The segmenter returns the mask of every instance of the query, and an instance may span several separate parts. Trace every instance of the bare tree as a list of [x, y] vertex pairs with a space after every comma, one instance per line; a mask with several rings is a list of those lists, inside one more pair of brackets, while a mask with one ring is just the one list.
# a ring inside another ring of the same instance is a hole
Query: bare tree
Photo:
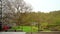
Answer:
[[3, 7], [2, 11], [3, 13], [3, 23], [6, 22], [4, 23], [9, 23], [16, 22], [17, 23], [18, 21], [18, 25], [20, 23], [22, 23], [22, 18], [25, 14], [27, 12], [32, 10], [32, 7], [29, 5], [23, 0], [2, 0]]

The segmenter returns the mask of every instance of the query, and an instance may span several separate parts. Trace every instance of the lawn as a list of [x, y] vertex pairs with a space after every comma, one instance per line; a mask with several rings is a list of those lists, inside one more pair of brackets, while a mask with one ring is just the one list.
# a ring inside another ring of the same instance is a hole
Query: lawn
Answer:
[[[34, 26], [17, 26], [10, 28], [13, 30], [17, 30], [18, 31], [19, 30], [25, 32], [38, 32], [38, 27]], [[45, 29], [42, 31], [47, 32], [51, 32], [51, 30]]]
[[14, 26], [16, 27], [12, 27], [11, 29], [16, 30], [22, 30], [24, 32], [38, 32], [38, 27], [32, 26]]

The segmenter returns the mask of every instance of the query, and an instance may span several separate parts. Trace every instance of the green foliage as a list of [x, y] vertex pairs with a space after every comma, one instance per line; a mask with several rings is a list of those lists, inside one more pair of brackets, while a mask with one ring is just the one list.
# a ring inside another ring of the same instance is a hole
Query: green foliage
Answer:
[[[16, 15], [19, 16], [14, 19], [17, 19], [11, 22], [14, 22], [18, 25], [21, 26], [19, 25], [28, 26], [32, 26], [32, 25], [34, 22], [38, 24], [33, 25], [37, 27], [36, 28], [35, 27], [31, 27], [33, 28], [35, 28], [35, 30], [36, 31], [37, 31], [38, 28], [38, 30], [47, 31], [60, 31], [60, 11], [52, 11], [54, 12], [47, 13], [43, 13], [39, 12], [39, 13], [32, 12], [28, 13], [29, 12], [23, 13], [19, 13], [18, 11]], [[28, 31], [30, 31], [31, 29], [29, 30], [29, 27], [27, 31], [27, 26], [26, 28], [24, 27], [23, 26], [24, 29], [23, 30], [27, 32]], [[34, 29], [33, 29], [31, 30], [33, 31], [34, 31]], [[16, 29], [18, 29], [17, 27]], [[17, 22], [15, 22], [15, 21], [16, 21]], [[13, 27], [13, 29], [14, 29], [14, 28]], [[19, 27], [19, 29], [20, 29], [20, 28]]]
[[[22, 20], [21, 19], [23, 25], [31, 26], [32, 23], [36, 22], [36, 23], [38, 23], [38, 24], [36, 24], [37, 27], [39, 26], [39, 30], [42, 30], [42, 31], [60, 31], [60, 11], [54, 11], [54, 12], [50, 12], [50, 13], [41, 13], [40, 11], [39, 13], [31, 12], [30, 13], [26, 13], [22, 15]], [[20, 19], [20, 18], [19, 18]], [[20, 20], [19, 20], [20, 21]], [[39, 24], [39, 25], [38, 25]], [[35, 25], [34, 25], [35, 26]], [[56, 28], [57, 27], [57, 28]]]

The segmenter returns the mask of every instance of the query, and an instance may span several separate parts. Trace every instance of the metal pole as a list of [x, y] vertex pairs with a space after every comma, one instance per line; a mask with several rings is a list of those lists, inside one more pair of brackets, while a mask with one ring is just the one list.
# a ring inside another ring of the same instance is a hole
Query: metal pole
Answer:
[[40, 30], [40, 23], [38, 21], [38, 33]]
[[32, 22], [31, 24], [31, 34], [32, 34]]
[[38, 33], [39, 31], [39, 22], [38, 24]]
[[2, 0], [0, 0], [0, 31], [2, 31]]

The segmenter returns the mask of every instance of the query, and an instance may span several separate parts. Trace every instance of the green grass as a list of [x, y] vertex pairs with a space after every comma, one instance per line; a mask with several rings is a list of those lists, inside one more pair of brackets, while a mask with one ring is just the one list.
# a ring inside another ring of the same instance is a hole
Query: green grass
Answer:
[[[20, 30], [24, 32], [38, 32], [38, 27], [32, 26], [17, 26], [10, 28], [13, 30]], [[51, 30], [45, 29], [42, 31], [47, 32], [51, 32]]]
[[24, 32], [37, 32], [38, 30], [38, 28], [33, 26], [32, 27], [30, 26], [14, 26], [16, 27], [12, 27], [11, 29], [16, 30], [22, 30]]

